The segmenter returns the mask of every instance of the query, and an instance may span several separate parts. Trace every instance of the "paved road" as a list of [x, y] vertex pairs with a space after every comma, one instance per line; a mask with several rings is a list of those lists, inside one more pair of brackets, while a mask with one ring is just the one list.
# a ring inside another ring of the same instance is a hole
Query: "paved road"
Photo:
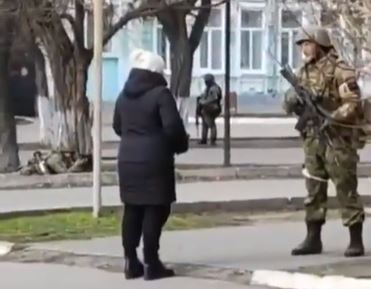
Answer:
[[[270, 149], [247, 149], [237, 148], [231, 150], [231, 160], [232, 164], [301, 164], [304, 160], [304, 154], [302, 148], [292, 148]], [[177, 162], [180, 164], [222, 164], [224, 153], [222, 149], [193, 149], [186, 153], [177, 157]], [[364, 162], [371, 162], [371, 146], [367, 146], [364, 150], [360, 151], [360, 159]], [[111, 157], [116, 152], [112, 152]], [[110, 155], [108, 151], [106, 155]]]
[[[292, 257], [289, 253], [292, 247], [301, 241], [305, 231], [303, 222], [287, 221], [265, 221], [254, 223], [250, 226], [218, 228], [188, 231], [164, 232], [161, 245], [161, 253], [163, 260], [173, 263], [200, 265], [216, 268], [226, 268], [256, 270], [281, 270], [300, 271], [303, 267], [314, 266], [314, 273], [322, 273], [319, 268], [323, 264], [327, 269], [340, 262], [349, 265], [342, 268], [342, 274], [347, 275], [357, 274], [353, 269], [363, 263], [368, 269], [371, 263], [371, 257], [369, 249], [371, 245], [371, 235], [366, 233], [371, 230], [371, 225], [366, 222], [365, 235], [365, 244], [368, 251], [366, 257], [358, 259], [351, 259], [343, 257], [343, 253], [348, 241], [346, 229], [342, 227], [339, 220], [328, 221], [325, 227], [323, 237], [325, 251], [323, 255]], [[109, 273], [93, 269], [49, 264], [28, 264], [0, 263], [1, 283], [7, 289], [37, 288], [39, 289], [56, 288], [92, 289], [106, 287], [109, 283], [109, 288], [152, 289], [158, 289], [175, 288], [184, 289], [192, 287], [210, 289], [228, 288], [233, 289], [269, 289], [266, 287], [260, 287], [241, 285], [214, 280], [205, 280], [181, 277], [148, 283], [141, 280], [127, 282], [120, 273]], [[120, 237], [112, 237], [82, 241], [69, 241], [45, 243], [31, 245], [31, 249], [50, 250], [86, 255], [121, 257], [122, 253]], [[85, 256], [84, 267], [90, 264]]]
[[[305, 186], [303, 180], [297, 179], [272, 179], [268, 180], [246, 180], [192, 183], [177, 184], [178, 202], [183, 203], [206, 202], [216, 202], [265, 199], [304, 197], [306, 194]], [[63, 189], [14, 190], [10, 191], [0, 191], [0, 212], [8, 212], [43, 209], [54, 208], [65, 208], [86, 206], [90, 206], [92, 201], [92, 188], [65, 188]], [[120, 204], [118, 187], [103, 187], [103, 205], [116, 205]], [[361, 194], [370, 195], [371, 193], [369, 189], [371, 183], [371, 179], [360, 179], [359, 184], [359, 190]], [[329, 196], [335, 196], [335, 191], [331, 184], [329, 192]]]
[[[233, 148], [231, 151], [231, 160], [232, 164], [299, 164], [303, 163], [304, 155], [302, 148], [275, 148], [271, 149], [251, 148]], [[206, 164], [219, 165], [223, 164], [224, 153], [222, 148], [217, 148], [216, 149], [210, 148], [206, 149], [198, 148], [191, 149], [185, 154], [180, 155], [176, 157], [176, 162], [179, 164]], [[371, 145], [367, 145], [366, 148], [360, 151], [360, 158], [362, 162], [371, 162]], [[117, 150], [113, 149], [105, 149], [103, 152], [103, 157], [112, 159], [117, 157]], [[21, 151], [20, 155], [22, 163], [26, 163], [32, 155], [33, 151]]]
[[[303, 237], [305, 233], [305, 227], [303, 222], [288, 221], [262, 222], [244, 227], [232, 227], [208, 229], [189, 231], [165, 232], [162, 239], [161, 252], [163, 259], [168, 262], [177, 263], [198, 264], [211, 266], [236, 268], [254, 270], [298, 270], [299, 267], [353, 261], [342, 256], [348, 242], [348, 232], [341, 224], [340, 220], [331, 220], [325, 225], [323, 237], [325, 251], [323, 255], [319, 255], [303, 257], [292, 257], [289, 252]], [[76, 241], [56, 242], [34, 245], [35, 248], [42, 249], [56, 250], [81, 254], [105, 255], [110, 256], [122, 256], [121, 242], [119, 237], [113, 237], [86, 241]], [[371, 225], [368, 221], [365, 228], [365, 245], [369, 255], [361, 260], [364, 261], [368, 259], [371, 263], [371, 235], [367, 233], [371, 231]]]
[[[268, 119], [248, 118], [245, 124], [232, 124], [231, 129], [231, 137], [275, 137], [298, 136], [297, 132], [294, 128], [294, 119]], [[17, 126], [17, 138], [19, 143], [39, 142], [39, 124], [37, 120], [36, 122], [30, 124]], [[103, 137], [103, 141], [117, 141], [118, 137], [114, 133], [110, 125], [105, 124], [103, 127], [102, 133]], [[194, 124], [190, 124], [187, 129], [192, 138], [199, 138], [196, 128]], [[224, 135], [224, 125], [221, 118], [218, 124], [218, 133], [220, 137]]]
[[1, 275], [0, 280], [2, 288], [7, 289], [23, 289], [27, 288], [44, 289], [100, 289], [104, 288], [115, 289], [186, 289], [190, 288], [209, 289], [264, 289], [261, 287], [241, 285], [212, 280], [207, 280], [184, 278], [180, 277], [152, 282], [136, 281], [126, 281], [122, 274], [114, 273], [109, 273], [94, 269], [42, 264], [28, 264], [0, 263], [0, 269]]
[[[246, 149], [234, 148], [231, 152], [231, 160], [232, 164], [301, 164], [304, 159], [302, 149], [298, 148], [276, 149]], [[180, 155], [176, 157], [176, 162], [179, 164], [204, 164], [219, 165], [223, 164], [224, 153], [222, 149], [191, 149], [185, 154]], [[111, 159], [115, 159], [117, 155], [117, 150], [111, 149], [103, 150], [103, 157]], [[32, 156], [33, 152], [31, 151], [21, 151], [20, 154], [21, 162], [26, 163]], [[371, 161], [371, 148], [366, 151], [362, 152], [362, 161]]]

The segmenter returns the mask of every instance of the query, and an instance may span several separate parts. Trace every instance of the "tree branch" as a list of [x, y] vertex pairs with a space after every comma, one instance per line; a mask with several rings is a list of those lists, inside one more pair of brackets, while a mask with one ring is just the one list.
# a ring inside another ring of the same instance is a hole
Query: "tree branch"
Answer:
[[177, 9], [181, 10], [185, 9], [198, 10], [202, 10], [206, 8], [210, 8], [217, 7], [221, 5], [230, 0], [220, 0], [219, 2], [206, 4], [205, 5], [201, 3], [202, 4], [198, 6], [192, 5], [190, 7], [189, 3], [188, 5], [179, 5], [173, 9]]
[[75, 20], [73, 16], [67, 13], [62, 13], [60, 16], [61, 20], [67, 20], [68, 22], [71, 26], [73, 33], [73, 34], [75, 41], [76, 41], [78, 33], [77, 28], [77, 26]]
[[163, 4], [155, 6], [151, 5], [141, 7], [127, 12], [114, 24], [112, 26], [105, 34], [103, 40], [103, 45], [106, 45], [115, 34], [121, 29], [130, 21], [139, 18], [143, 17], [156, 15], [158, 13], [162, 10], [166, 9], [168, 7], [164, 4]]
[[75, 1], [75, 41], [77, 49], [81, 52], [85, 49], [85, 29], [84, 31], [85, 14], [84, 1]]
[[164, 32], [168, 39], [172, 42], [172, 39], [176, 37], [178, 33], [177, 29], [179, 25], [178, 21], [179, 19], [177, 16], [178, 12], [168, 7], [167, 9], [156, 14], [158, 20], [161, 24]]
[[[184, 1], [178, 2], [171, 4], [167, 4], [166, 1], [157, 1], [153, 2], [149, 1], [148, 4], [142, 6], [134, 9], [127, 12], [106, 32], [104, 36], [104, 40], [103, 44], [106, 45], [112, 37], [130, 21], [139, 18], [157, 15], [158, 17], [160, 13], [167, 9], [176, 10], [184, 10], [185, 15], [192, 10], [204, 10], [204, 8], [209, 8], [223, 4], [227, 0], [220, 0], [220, 2], [211, 5], [211, 1], [206, 1], [207, 5], [203, 4], [200, 6], [195, 6], [196, 0], [189, 1], [185, 0]], [[173, 24], [169, 25], [173, 27]], [[205, 3], [204, 1], [201, 3]]]
[[205, 7], [207, 7], [200, 10], [199, 10], [194, 23], [192, 29], [189, 39], [192, 53], [194, 53], [198, 46], [201, 40], [205, 26], [206, 26], [209, 20], [210, 15], [211, 11], [211, 0], [202, 0], [201, 5]]

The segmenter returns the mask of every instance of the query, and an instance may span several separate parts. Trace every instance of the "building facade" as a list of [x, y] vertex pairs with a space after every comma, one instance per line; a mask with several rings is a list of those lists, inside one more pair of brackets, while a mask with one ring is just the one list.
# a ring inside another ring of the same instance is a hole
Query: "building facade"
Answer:
[[[279, 74], [280, 63], [288, 63], [295, 69], [300, 63], [300, 56], [294, 40], [301, 26], [316, 21], [318, 13], [312, 7], [295, 4], [290, 5], [276, 0], [232, 0], [231, 47], [231, 88], [238, 96], [238, 104], [245, 105], [280, 106], [282, 92], [288, 87]], [[131, 51], [136, 48], [144, 48], [158, 53], [163, 56], [169, 69], [170, 49], [162, 28], [154, 17], [153, 19], [137, 20], [131, 22], [115, 36], [105, 49], [104, 58], [104, 70], [103, 97], [105, 101], [114, 102], [126, 79], [130, 68], [128, 58]], [[207, 26], [205, 30], [200, 44], [194, 56], [193, 80], [191, 90], [191, 96], [198, 96], [203, 89], [202, 76], [206, 73], [211, 73], [215, 75], [218, 82], [224, 87], [225, 55], [225, 6], [221, 5], [213, 9]], [[92, 84], [89, 80], [88, 93], [92, 88]], [[166, 73], [169, 77], [171, 72], [168, 68]]]

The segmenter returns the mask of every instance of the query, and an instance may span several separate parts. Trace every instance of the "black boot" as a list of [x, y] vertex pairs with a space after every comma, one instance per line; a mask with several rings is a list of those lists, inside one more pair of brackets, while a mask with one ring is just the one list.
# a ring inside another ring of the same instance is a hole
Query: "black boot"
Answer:
[[143, 276], [144, 274], [144, 267], [143, 265], [137, 257], [132, 257], [134, 258], [125, 258], [125, 266], [124, 273], [125, 271], [125, 276], [127, 280], [139, 278]]
[[162, 262], [158, 261], [150, 264], [146, 264], [144, 270], [144, 279], [148, 281], [152, 280], [156, 280], [165, 278], [169, 278], [175, 276], [175, 272], [171, 269], [166, 268]]
[[293, 256], [302, 255], [321, 254], [322, 252], [321, 232], [321, 228], [323, 224], [323, 222], [307, 222], [307, 235], [305, 239], [299, 246], [292, 250], [292, 254]]
[[210, 141], [210, 145], [212, 146], [216, 146], [217, 145], [217, 141], [216, 136], [215, 138], [211, 138]]
[[350, 227], [349, 226], [350, 238], [350, 243], [344, 254], [347, 257], [356, 257], [363, 256], [365, 253], [362, 237], [362, 230], [363, 224], [361, 223], [357, 223]]
[[217, 129], [215, 123], [214, 124], [211, 128], [210, 142], [211, 146], [215, 146], [217, 141]]
[[150, 280], [154, 280], [172, 277], [175, 276], [175, 272], [171, 269], [166, 268], [159, 258], [158, 253], [156, 252], [149, 252], [145, 250], [144, 249], [145, 263], [146, 263], [144, 269], [144, 279], [149, 281]]

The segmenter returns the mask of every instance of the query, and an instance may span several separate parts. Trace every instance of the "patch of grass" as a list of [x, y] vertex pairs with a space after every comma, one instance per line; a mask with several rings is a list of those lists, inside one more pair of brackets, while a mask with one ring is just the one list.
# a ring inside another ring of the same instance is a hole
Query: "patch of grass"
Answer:
[[[92, 217], [91, 212], [81, 211], [63, 212], [24, 217], [4, 218], [0, 218], [0, 240], [21, 243], [39, 242], [61, 240], [86, 239], [119, 235], [121, 228], [121, 214], [120, 210], [108, 210], [103, 212], [102, 216], [98, 220]], [[209, 228], [224, 226], [236, 226], [275, 222], [296, 221], [303, 222], [304, 216], [304, 211], [288, 211], [286, 212], [267, 212], [255, 213], [243, 212], [225, 213], [219, 212], [200, 214], [173, 214], [166, 224], [165, 229], [170, 231]], [[338, 218], [340, 212], [329, 209], [328, 216], [329, 219]]]
[[90, 213], [84, 212], [70, 212], [66, 213], [62, 213], [48, 214], [37, 216], [10, 218], [11, 219], [0, 220], [0, 240], [4, 240], [21, 243], [57, 240], [88, 238], [91, 236], [94, 237], [98, 237], [117, 234], [119, 231], [119, 218], [118, 214], [110, 213], [104, 213], [101, 218], [97, 219], [93, 218]]
[[[36, 216], [22, 217], [18, 217], [6, 219], [0, 219], [0, 240], [20, 243], [39, 242], [59, 240], [86, 239], [98, 237], [113, 236], [120, 234], [121, 220], [121, 214], [116, 211], [103, 212], [99, 219], [94, 219], [89, 212], [71, 212], [55, 213]], [[228, 223], [227, 219], [232, 219], [225, 215], [203, 215], [186, 214], [182, 215], [173, 215], [168, 221], [164, 230], [187, 230], [192, 229], [207, 228], [224, 225]], [[229, 221], [232, 226], [232, 220]]]

